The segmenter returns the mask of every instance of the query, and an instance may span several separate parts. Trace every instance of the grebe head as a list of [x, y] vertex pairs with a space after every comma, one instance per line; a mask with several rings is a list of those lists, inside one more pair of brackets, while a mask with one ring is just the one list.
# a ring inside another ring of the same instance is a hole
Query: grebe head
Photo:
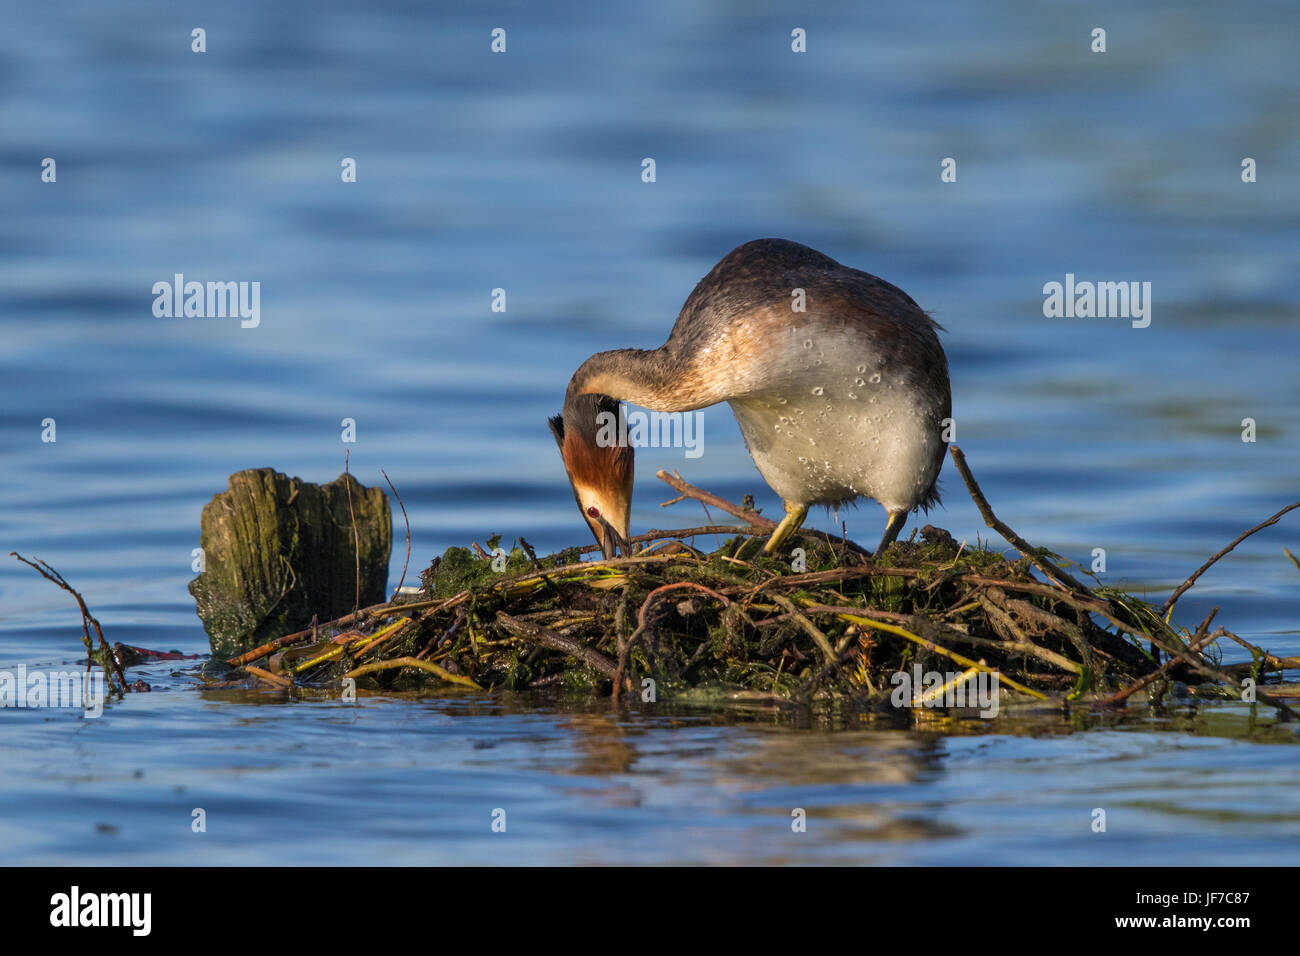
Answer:
[[634, 471], [634, 453], [630, 445], [620, 444], [620, 438], [626, 435], [624, 412], [620, 403], [606, 395], [578, 394], [567, 399], [562, 414], [549, 418], [549, 425], [559, 447], [578, 507], [606, 558], [616, 557], [621, 552], [631, 555], [628, 538]]

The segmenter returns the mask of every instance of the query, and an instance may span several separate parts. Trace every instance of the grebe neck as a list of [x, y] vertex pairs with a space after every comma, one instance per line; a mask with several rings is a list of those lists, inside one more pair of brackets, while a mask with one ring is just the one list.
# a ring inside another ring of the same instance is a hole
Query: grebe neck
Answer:
[[596, 353], [585, 361], [573, 375], [566, 392], [566, 406], [578, 394], [602, 394], [652, 410], [666, 412], [691, 410], [715, 403], [718, 399], [703, 393], [692, 384], [694, 376], [684, 374], [680, 362], [662, 347], [654, 350], [621, 349]]

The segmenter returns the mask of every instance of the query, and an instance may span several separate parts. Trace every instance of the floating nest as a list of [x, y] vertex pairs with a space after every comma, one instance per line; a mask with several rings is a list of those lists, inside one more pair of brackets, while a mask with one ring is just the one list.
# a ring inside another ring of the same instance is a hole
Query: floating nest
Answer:
[[[277, 639], [227, 661], [247, 676], [227, 675], [226, 685], [252, 679], [280, 687], [416, 689], [432, 683], [484, 690], [562, 687], [611, 696], [663, 701], [689, 688], [707, 687], [799, 705], [833, 699], [869, 708], [889, 706], [897, 674], [916, 668], [951, 675], [942, 691], [991, 673], [1010, 700], [1081, 701], [1118, 708], [1139, 691], [1158, 695], [1180, 682], [1196, 695], [1260, 701], [1286, 718], [1295, 715], [1285, 700], [1298, 686], [1276, 680], [1300, 660], [1275, 657], [1214, 623], [1215, 612], [1193, 628], [1180, 627], [1171, 616], [1176, 601], [1217, 558], [1300, 503], [1290, 506], [1217, 553], [1159, 607], [1104, 585], [1079, 581], [1062, 558], [1031, 545], [995, 517], [955, 445], [952, 457], [984, 519], [1018, 551], [1018, 558], [957, 542], [944, 530], [927, 525], [876, 559], [845, 539], [807, 531], [789, 542], [780, 560], [759, 553], [774, 523], [745, 506], [724, 501], [661, 471], [659, 476], [685, 497], [702, 501], [740, 518], [744, 524], [649, 532], [631, 540], [644, 546], [634, 557], [583, 561], [596, 547], [576, 547], [542, 558], [521, 538], [508, 552], [493, 538], [486, 547], [450, 548], [422, 573], [420, 590]], [[1250, 650], [1251, 662], [1221, 667], [1216, 649], [1227, 640]], [[711, 552], [700, 549], [701, 538], [718, 544]]]

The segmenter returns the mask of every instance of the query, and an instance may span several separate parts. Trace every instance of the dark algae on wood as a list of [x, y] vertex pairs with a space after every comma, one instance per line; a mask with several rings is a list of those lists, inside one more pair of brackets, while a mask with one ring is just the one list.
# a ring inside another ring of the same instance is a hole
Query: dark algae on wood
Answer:
[[307, 627], [313, 619], [332, 620], [353, 609], [358, 600], [364, 606], [384, 600], [392, 538], [391, 515], [386, 494], [378, 487], [366, 488], [348, 473], [321, 487], [268, 468], [244, 470], [230, 476], [227, 489], [204, 506], [201, 519], [202, 572], [189, 584], [215, 656], [228, 657], [248, 650], [268, 639]]

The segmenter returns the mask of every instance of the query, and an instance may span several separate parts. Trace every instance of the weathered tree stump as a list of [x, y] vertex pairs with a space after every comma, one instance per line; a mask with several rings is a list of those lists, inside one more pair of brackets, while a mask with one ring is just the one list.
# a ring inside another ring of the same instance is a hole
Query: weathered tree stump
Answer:
[[[215, 656], [229, 657], [255, 647], [265, 640], [308, 627], [314, 615], [323, 622], [350, 612], [356, 601], [357, 572], [356, 553], [360, 554], [360, 606], [384, 601], [392, 539], [391, 514], [386, 495], [379, 487], [365, 488], [349, 474], [322, 486], [289, 477], [270, 468], [244, 470], [230, 476], [227, 490], [217, 495], [202, 509], [200, 541], [205, 569], [189, 584]], [[359, 548], [354, 545], [353, 521], [349, 509], [349, 486]]]

